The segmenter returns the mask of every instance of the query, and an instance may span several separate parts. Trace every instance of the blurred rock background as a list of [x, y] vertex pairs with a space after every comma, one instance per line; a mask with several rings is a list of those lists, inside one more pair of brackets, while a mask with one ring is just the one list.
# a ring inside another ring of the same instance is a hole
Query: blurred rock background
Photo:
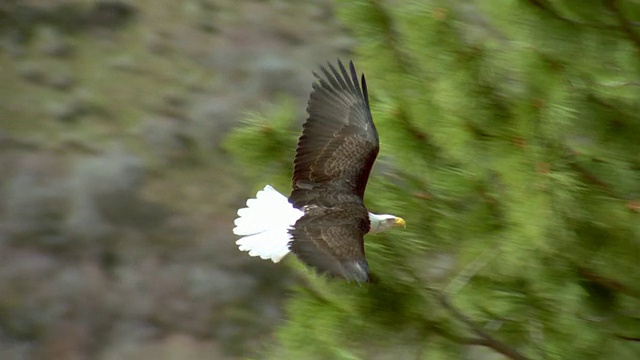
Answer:
[[236, 210], [253, 191], [243, 172], [221, 148], [220, 142], [248, 111], [260, 111], [284, 93], [293, 99], [301, 123], [315, 65], [347, 53], [352, 41], [334, 17], [330, 1], [174, 0], [0, 0], [0, 359], [233, 359], [256, 354], [283, 316], [280, 308], [293, 279], [284, 268], [247, 257], [236, 250], [231, 229]]

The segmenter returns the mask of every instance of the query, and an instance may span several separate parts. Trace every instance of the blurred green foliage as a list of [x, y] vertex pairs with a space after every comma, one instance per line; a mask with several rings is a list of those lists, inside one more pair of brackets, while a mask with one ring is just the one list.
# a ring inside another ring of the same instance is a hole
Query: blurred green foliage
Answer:
[[[381, 138], [381, 152], [367, 192], [367, 204], [373, 211], [397, 214], [406, 218], [409, 228], [366, 239], [367, 258], [380, 282], [364, 287], [316, 278], [297, 290], [288, 307], [288, 323], [279, 330], [280, 343], [272, 349], [272, 358], [365, 359], [388, 358], [443, 359], [477, 358], [478, 344], [497, 351], [496, 343], [506, 344], [528, 358], [567, 359], [635, 359], [640, 357], [640, 105], [640, 4], [636, 1], [585, 2], [580, 0], [416, 1], [339, 1], [338, 13], [359, 40], [357, 68], [367, 74], [373, 114]], [[246, 126], [234, 132], [227, 144], [244, 166], [255, 169], [257, 181], [282, 184], [288, 178], [297, 133], [291, 131], [291, 111], [285, 110], [265, 117], [250, 117]], [[495, 342], [475, 341], [474, 330], [433, 294], [443, 294]]]
[[271, 183], [285, 193], [290, 186], [291, 173], [293, 169], [292, 159], [295, 155], [298, 132], [293, 125], [295, 114], [292, 101], [287, 97], [282, 97], [280, 101], [260, 112], [247, 113], [244, 118], [243, 124], [229, 134], [223, 141], [222, 147], [235, 155], [235, 161], [244, 168], [244, 175], [255, 180], [257, 184]]

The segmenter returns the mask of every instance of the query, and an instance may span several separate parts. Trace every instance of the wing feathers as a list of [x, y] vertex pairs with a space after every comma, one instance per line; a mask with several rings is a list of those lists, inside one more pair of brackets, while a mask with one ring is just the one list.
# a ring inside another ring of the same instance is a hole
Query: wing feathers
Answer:
[[370, 107], [369, 104], [368, 92], [366, 82], [366, 80], [363, 73], [361, 78], [362, 88], [363, 97], [367, 107], [368, 108]]
[[297, 182], [303, 182], [307, 184], [313, 183], [320, 185], [331, 182], [335, 186], [345, 186], [344, 191], [363, 197], [370, 171], [379, 149], [378, 136], [369, 110], [368, 101], [365, 96], [366, 84], [362, 81], [362, 88], [358, 83], [358, 76], [352, 62], [349, 63], [349, 72], [339, 60], [337, 68], [329, 63], [327, 67], [320, 67], [321, 76], [314, 72], [317, 81], [314, 85], [307, 109], [309, 117], [303, 127], [303, 133], [299, 140], [294, 163], [293, 188], [294, 190], [290, 199], [294, 205], [300, 207], [306, 205], [299, 202], [296, 196]]
[[[320, 273], [341, 276], [347, 279], [362, 282], [368, 282], [368, 271], [362, 271], [368, 268], [364, 253], [363, 237], [368, 230], [368, 221], [362, 218], [362, 214], [367, 215], [364, 206], [351, 203], [346, 203], [331, 208], [323, 207], [316, 207], [307, 211], [305, 216], [300, 219], [290, 231], [293, 240], [290, 244], [291, 251], [304, 262], [316, 268]], [[359, 265], [353, 267], [354, 263]]]
[[[355, 67], [351, 61], [350, 60], [349, 65], [351, 77], [351, 78], [355, 87], [355, 89], [358, 93], [362, 94], [362, 92], [358, 83], [358, 77], [356, 72]], [[365, 101], [366, 99], [366, 94], [364, 94], [365, 96]], [[363, 79], [364, 81], [364, 77], [363, 75]], [[367, 106], [368, 108], [368, 103]]]
[[368, 281], [368, 267], [364, 254], [363, 236], [368, 232], [370, 227], [367, 210], [362, 202], [370, 171], [379, 150], [378, 135], [370, 113], [366, 84], [363, 75], [360, 81], [353, 63], [349, 62], [349, 70], [338, 60], [337, 67], [330, 63], [313, 74], [316, 78], [307, 108], [309, 116], [303, 127], [303, 133], [299, 139], [294, 162], [293, 190], [289, 200], [294, 206], [305, 211], [305, 215], [297, 221], [290, 232], [292, 239], [290, 249], [300, 259], [320, 272], [358, 281]]

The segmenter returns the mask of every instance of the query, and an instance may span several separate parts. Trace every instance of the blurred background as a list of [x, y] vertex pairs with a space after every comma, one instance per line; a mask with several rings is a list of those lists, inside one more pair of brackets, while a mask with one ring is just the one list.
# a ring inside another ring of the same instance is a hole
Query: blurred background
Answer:
[[267, 339], [282, 316], [282, 306], [290, 280], [287, 269], [253, 259], [237, 251], [231, 231], [235, 212], [256, 189], [220, 144], [226, 133], [238, 124], [244, 113], [261, 109], [287, 93], [294, 101], [298, 120], [301, 125], [313, 71], [319, 63], [347, 53], [353, 42], [335, 16], [331, 1], [166, 1], [4, 0], [0, 2], [0, 332], [0, 359], [232, 359], [251, 352]]
[[[640, 3], [635, 0], [508, 0], [484, 1], [308, 0], [0, 0], [0, 359], [406, 359], [640, 359]], [[381, 151], [367, 191], [367, 205], [374, 212], [404, 216], [409, 227], [367, 239], [367, 257], [380, 282], [364, 287], [307, 276], [293, 259], [277, 265], [240, 254], [231, 231], [236, 210], [266, 182], [287, 193], [296, 141], [317, 65], [339, 58], [354, 59], [358, 70], [367, 74], [373, 115], [380, 133]]]

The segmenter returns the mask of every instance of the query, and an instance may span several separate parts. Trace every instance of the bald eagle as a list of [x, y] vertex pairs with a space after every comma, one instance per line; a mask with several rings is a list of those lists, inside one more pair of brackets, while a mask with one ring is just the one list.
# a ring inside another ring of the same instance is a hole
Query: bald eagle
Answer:
[[316, 269], [318, 273], [363, 282], [370, 281], [370, 273], [364, 250], [364, 234], [377, 233], [394, 226], [406, 226], [402, 218], [387, 214], [379, 215], [369, 212], [365, 206], [363, 199], [368, 179], [379, 149], [379, 137], [371, 115], [365, 78], [363, 73], [360, 83], [353, 63], [349, 62], [349, 72], [338, 59], [337, 68], [329, 63], [327, 67], [320, 67], [323, 77], [314, 72], [316, 79], [307, 106], [308, 117], [297, 145], [292, 183], [292, 192], [288, 199], [268, 185], [258, 192], [256, 198], [248, 199], [246, 208], [239, 209], [233, 232], [241, 237], [236, 243], [241, 251], [248, 251], [250, 255], [278, 262], [291, 251], [303, 262]]

